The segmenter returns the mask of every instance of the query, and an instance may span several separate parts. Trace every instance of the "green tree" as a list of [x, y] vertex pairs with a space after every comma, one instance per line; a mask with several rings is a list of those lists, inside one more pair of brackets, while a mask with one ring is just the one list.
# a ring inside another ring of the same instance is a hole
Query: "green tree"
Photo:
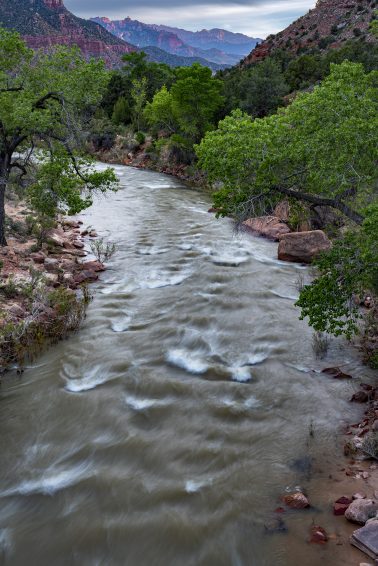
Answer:
[[301, 319], [308, 317], [310, 325], [317, 331], [326, 332], [337, 336], [343, 334], [350, 338], [359, 331], [359, 320], [362, 314], [354, 298], [364, 296], [365, 293], [378, 294], [378, 204], [369, 206], [366, 212], [366, 217], [360, 229], [350, 230], [346, 235], [335, 242], [332, 249], [315, 260], [315, 264], [318, 268], [320, 274], [310, 285], [306, 285], [301, 292], [297, 304], [301, 309]]
[[0, 29], [0, 245], [6, 245], [4, 200], [6, 189], [14, 172], [29, 182], [31, 199], [42, 214], [51, 214], [58, 209], [75, 214], [90, 204], [92, 191], [97, 190], [103, 191], [116, 188], [116, 179], [113, 171], [109, 169], [100, 173], [93, 169], [90, 161], [84, 155], [83, 148], [85, 140], [82, 133], [83, 119], [90, 114], [100, 100], [108, 80], [108, 75], [101, 61], [84, 62], [77, 49], [58, 48], [53, 54], [40, 53], [36, 56], [26, 46], [18, 34]]
[[146, 91], [147, 79], [144, 77], [140, 79], [134, 79], [132, 82], [132, 86], [131, 95], [133, 102], [133, 108], [132, 112], [133, 116], [133, 124], [138, 132], [141, 128], [141, 123], [143, 116], [143, 112], [146, 102]]
[[172, 97], [172, 112], [174, 118], [177, 122], [182, 133], [195, 142], [199, 141], [205, 133], [213, 127], [216, 115], [225, 100], [222, 94], [223, 85], [221, 81], [212, 77], [211, 70], [196, 63], [189, 67], [180, 67], [176, 69], [177, 80], [172, 86], [170, 90]]
[[120, 97], [115, 103], [112, 115], [112, 121], [115, 125], [119, 125], [126, 124], [130, 123], [131, 113], [130, 105], [126, 97]]
[[377, 72], [365, 73], [362, 65], [345, 62], [340, 65], [333, 65], [329, 76], [311, 92], [298, 95], [291, 105], [266, 118], [254, 120], [239, 111], [235, 112], [220, 123], [218, 130], [208, 133], [196, 149], [200, 166], [208, 172], [210, 180], [222, 182], [222, 187], [214, 196], [216, 206], [222, 208], [223, 214], [233, 214], [242, 219], [270, 209], [276, 201], [284, 196], [305, 202], [315, 206], [330, 206], [358, 224], [363, 222], [363, 209], [376, 198], [378, 143], [378, 121]]
[[255, 117], [263, 117], [277, 111], [278, 107], [282, 105], [284, 96], [289, 93], [289, 88], [282, 73], [278, 64], [272, 59], [267, 59], [256, 65], [242, 76], [240, 86], [241, 91], [240, 95], [241, 99], [240, 108]]
[[172, 102], [173, 98], [171, 93], [170, 93], [165, 85], [155, 95], [152, 102], [147, 103], [144, 112], [144, 116], [149, 126], [153, 128], [156, 132], [157, 131], [162, 129], [174, 134], [177, 130], [177, 124], [173, 112]]

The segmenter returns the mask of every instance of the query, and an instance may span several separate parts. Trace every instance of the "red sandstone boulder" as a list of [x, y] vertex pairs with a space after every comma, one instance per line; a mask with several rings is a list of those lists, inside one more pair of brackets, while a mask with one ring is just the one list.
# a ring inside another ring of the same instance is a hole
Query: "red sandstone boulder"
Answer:
[[78, 285], [84, 283], [88, 283], [93, 282], [98, 280], [98, 274], [93, 271], [89, 270], [85, 270], [75, 275], [74, 279], [74, 283]]
[[319, 230], [302, 232], [284, 234], [279, 238], [278, 259], [285, 261], [289, 261], [305, 263], [311, 263], [314, 258], [321, 252], [328, 251], [331, 247], [331, 242], [323, 231]]
[[335, 516], [340, 516], [344, 515], [349, 506], [352, 502], [352, 500], [346, 497], [342, 497], [335, 501], [333, 508], [333, 512]]
[[275, 241], [279, 240], [281, 236], [290, 233], [289, 227], [279, 218], [275, 216], [264, 216], [262, 217], [252, 218], [245, 221], [243, 225], [246, 230]]
[[309, 502], [307, 498], [304, 494], [300, 492], [297, 492], [292, 494], [284, 496], [283, 499], [284, 502], [289, 508], [294, 509], [304, 509], [310, 507], [310, 506]]
[[82, 264], [81, 265], [84, 270], [88, 270], [96, 272], [101, 272], [106, 270], [105, 266], [99, 261], [89, 261]]
[[309, 541], [310, 543], [321, 544], [325, 544], [328, 540], [328, 536], [325, 530], [322, 527], [315, 525], [310, 528], [310, 537]]

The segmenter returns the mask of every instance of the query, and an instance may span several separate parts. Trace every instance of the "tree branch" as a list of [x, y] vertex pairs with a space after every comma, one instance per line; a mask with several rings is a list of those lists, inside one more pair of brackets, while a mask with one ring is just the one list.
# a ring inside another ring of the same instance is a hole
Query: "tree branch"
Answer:
[[346, 216], [355, 222], [356, 224], [361, 225], [364, 219], [364, 217], [352, 209], [347, 205], [341, 201], [337, 199], [332, 199], [310, 194], [284, 187], [280, 186], [275, 186], [271, 188], [273, 190], [290, 197], [307, 202], [311, 203], [318, 206], [327, 206], [336, 209], [340, 211]]

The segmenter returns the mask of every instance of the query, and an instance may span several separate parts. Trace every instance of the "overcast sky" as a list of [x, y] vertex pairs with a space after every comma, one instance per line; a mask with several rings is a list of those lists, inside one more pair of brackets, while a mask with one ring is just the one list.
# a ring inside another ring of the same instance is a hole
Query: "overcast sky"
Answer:
[[254, 37], [265, 37], [271, 33], [275, 33], [283, 29], [294, 20], [315, 6], [317, 0], [171, 0], [65, 0], [66, 7], [77, 15], [86, 18], [98, 16], [106, 16], [112, 19], [122, 19], [128, 16], [146, 23], [162, 24], [189, 29], [194, 31], [205, 28], [209, 29], [214, 27], [226, 29], [235, 32], [241, 32]]

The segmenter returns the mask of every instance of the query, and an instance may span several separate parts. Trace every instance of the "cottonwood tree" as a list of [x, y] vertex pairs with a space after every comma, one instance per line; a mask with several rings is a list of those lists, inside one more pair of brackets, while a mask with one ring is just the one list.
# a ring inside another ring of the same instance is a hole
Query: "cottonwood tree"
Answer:
[[108, 74], [101, 61], [85, 61], [78, 50], [61, 47], [50, 53], [35, 53], [28, 49], [18, 34], [0, 28], [0, 245], [6, 245], [5, 224], [5, 193], [12, 178], [16, 174], [18, 183], [27, 184], [29, 198], [40, 213], [52, 216], [58, 210], [75, 214], [91, 204], [93, 191], [103, 191], [116, 188], [116, 178], [111, 168], [101, 172], [94, 170], [91, 160], [86, 157], [83, 150], [85, 138], [83, 134], [84, 123], [100, 100], [108, 81]]
[[377, 199], [378, 119], [378, 72], [365, 73], [362, 65], [345, 62], [340, 65], [332, 65], [330, 75], [311, 92], [298, 95], [291, 105], [268, 117], [254, 120], [240, 111], [236, 111], [220, 123], [218, 130], [208, 133], [196, 149], [200, 167], [208, 172], [210, 180], [221, 182], [222, 188], [214, 194], [215, 206], [221, 209], [223, 215], [231, 214], [242, 220], [268, 211], [282, 197], [299, 200], [311, 206], [329, 206], [359, 225], [363, 223], [364, 208]]

